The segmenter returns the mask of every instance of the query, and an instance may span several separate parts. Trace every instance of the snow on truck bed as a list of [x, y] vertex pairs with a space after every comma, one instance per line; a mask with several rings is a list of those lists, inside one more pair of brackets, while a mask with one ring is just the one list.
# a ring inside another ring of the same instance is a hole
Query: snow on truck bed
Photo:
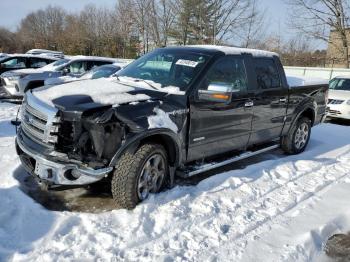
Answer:
[[314, 128], [309, 146], [303, 154], [295, 156], [285, 156], [278, 150], [265, 154], [242, 163], [237, 163], [227, 171], [208, 178], [193, 186], [179, 186], [154, 196], [131, 211], [116, 210], [95, 214], [88, 213], [48, 211], [21, 190], [22, 184], [20, 177], [26, 176], [24, 171], [18, 167], [20, 163], [15, 151], [14, 141], [15, 131], [9, 122], [17, 113], [17, 106], [0, 104], [0, 215], [0, 261], [69, 261], [73, 260], [132, 261], [228, 261], [322, 261], [322, 245], [330, 235], [339, 232], [346, 232], [350, 230], [350, 162], [349, 127], [330, 124], [325, 124]]

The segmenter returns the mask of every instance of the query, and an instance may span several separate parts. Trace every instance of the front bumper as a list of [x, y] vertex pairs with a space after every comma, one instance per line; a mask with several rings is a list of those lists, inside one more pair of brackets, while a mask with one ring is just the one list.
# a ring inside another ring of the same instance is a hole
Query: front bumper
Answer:
[[345, 103], [337, 105], [332, 104], [328, 104], [327, 111], [327, 117], [332, 118], [338, 118], [350, 120], [350, 105], [349, 105]]
[[16, 141], [16, 145], [17, 153], [19, 156], [23, 165], [28, 172], [35, 176], [42, 182], [51, 186], [60, 185], [70, 186], [86, 185], [94, 183], [106, 177], [114, 168], [110, 167], [99, 169], [94, 169], [86, 167], [73, 163], [49, 160], [44, 156], [34, 151], [30, 148], [17, 136]]

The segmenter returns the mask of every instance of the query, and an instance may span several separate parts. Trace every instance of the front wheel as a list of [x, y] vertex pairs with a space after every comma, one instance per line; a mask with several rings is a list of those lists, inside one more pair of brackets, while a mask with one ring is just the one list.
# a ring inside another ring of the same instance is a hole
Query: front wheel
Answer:
[[166, 153], [163, 146], [156, 144], [143, 144], [134, 155], [127, 152], [122, 155], [117, 164], [111, 183], [111, 189], [113, 197], [118, 206], [122, 208], [132, 209], [140, 202], [148, 198], [150, 193], [156, 193], [160, 191], [168, 174], [168, 162]]
[[286, 136], [282, 138], [281, 145], [282, 149], [288, 154], [298, 154], [304, 151], [309, 141], [311, 133], [311, 121], [309, 118], [305, 117], [301, 117], [300, 120], [299, 118]]

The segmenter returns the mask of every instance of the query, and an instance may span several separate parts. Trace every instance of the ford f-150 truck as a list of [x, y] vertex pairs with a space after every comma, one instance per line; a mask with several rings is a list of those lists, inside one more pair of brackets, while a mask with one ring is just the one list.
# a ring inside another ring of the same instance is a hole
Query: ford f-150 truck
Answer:
[[50, 87], [43, 87], [26, 93], [20, 114], [21, 121], [16, 140], [17, 152], [25, 169], [49, 187], [89, 185], [101, 180], [110, 183], [113, 197], [120, 207], [131, 209], [148, 197], [150, 193], [156, 193], [166, 186], [173, 186], [175, 176], [189, 177], [217, 167], [279, 147], [289, 154], [296, 154], [304, 151], [310, 138], [311, 127], [322, 122], [325, 117], [328, 88], [327, 84], [316, 84], [289, 88], [278, 54], [272, 52], [216, 46], [186, 46], [160, 48], [140, 58], [118, 73], [115, 78], [82, 81]]

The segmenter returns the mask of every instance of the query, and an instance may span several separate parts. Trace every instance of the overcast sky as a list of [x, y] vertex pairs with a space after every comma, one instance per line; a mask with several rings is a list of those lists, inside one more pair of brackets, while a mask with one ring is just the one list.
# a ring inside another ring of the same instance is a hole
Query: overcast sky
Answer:
[[[59, 0], [60, 1], [54, 0], [0, 0], [0, 8], [1, 12], [0, 19], [0, 26], [6, 27], [12, 30], [15, 30], [21, 19], [27, 15], [27, 14], [40, 8], [44, 8], [48, 5], [59, 5], [71, 12], [80, 11], [86, 4], [93, 3], [100, 6], [114, 7], [116, 0]], [[283, 0], [258, 0], [262, 7], [266, 7], [268, 19], [270, 27], [269, 30], [276, 33], [280, 32], [284, 38], [289, 38], [292, 33], [287, 27], [286, 22], [287, 10], [286, 6], [283, 2]], [[324, 47], [322, 44], [319, 48]]]

